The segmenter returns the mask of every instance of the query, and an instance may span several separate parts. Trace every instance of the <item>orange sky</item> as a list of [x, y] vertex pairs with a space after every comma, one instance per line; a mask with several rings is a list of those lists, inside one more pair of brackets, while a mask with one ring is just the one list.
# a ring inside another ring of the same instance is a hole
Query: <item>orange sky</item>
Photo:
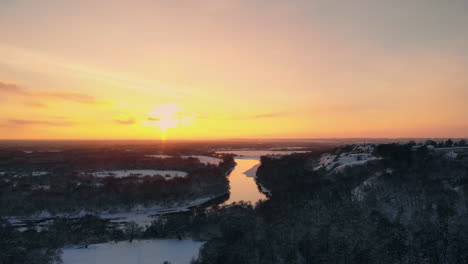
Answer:
[[359, 0], [355, 1], [295, 0], [291, 1], [239, 0], [109, 1], [35, 1], [0, 1], [0, 139], [137, 139], [302, 138], [345, 137], [468, 137], [468, 26], [468, 3], [464, 0], [454, 0], [449, 3], [432, 0]]

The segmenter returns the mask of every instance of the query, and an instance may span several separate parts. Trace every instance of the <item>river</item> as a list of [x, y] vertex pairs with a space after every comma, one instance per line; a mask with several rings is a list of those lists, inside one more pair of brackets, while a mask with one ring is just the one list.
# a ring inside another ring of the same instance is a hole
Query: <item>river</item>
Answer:
[[230, 187], [230, 198], [223, 204], [230, 204], [234, 202], [244, 201], [252, 203], [253, 205], [260, 200], [268, 199], [266, 195], [260, 191], [259, 186], [255, 181], [257, 168], [260, 164], [260, 157], [268, 155], [288, 155], [294, 153], [304, 153], [308, 151], [282, 151], [260, 150], [224, 150], [222, 151], [217, 151], [218, 154], [236, 154], [235, 161], [237, 165], [229, 175]]
[[254, 177], [250, 177], [245, 174], [245, 172], [249, 171], [252, 173], [256, 173], [256, 168], [260, 162], [258, 159], [234, 159], [237, 165], [229, 175], [230, 187], [230, 195], [229, 200], [224, 203], [226, 204], [230, 204], [234, 202], [245, 201], [254, 204], [259, 200], [268, 198], [259, 190]]

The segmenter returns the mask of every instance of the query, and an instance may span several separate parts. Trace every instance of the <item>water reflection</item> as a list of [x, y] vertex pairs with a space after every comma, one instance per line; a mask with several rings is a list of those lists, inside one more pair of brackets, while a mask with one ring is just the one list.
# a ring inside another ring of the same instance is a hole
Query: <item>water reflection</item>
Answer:
[[246, 201], [250, 202], [254, 204], [259, 200], [268, 198], [264, 194], [260, 192], [254, 178], [246, 176], [244, 173], [249, 170], [258, 165], [261, 162], [257, 159], [235, 159], [237, 165], [234, 169], [229, 175], [230, 187], [230, 197], [226, 204], [242, 201]]

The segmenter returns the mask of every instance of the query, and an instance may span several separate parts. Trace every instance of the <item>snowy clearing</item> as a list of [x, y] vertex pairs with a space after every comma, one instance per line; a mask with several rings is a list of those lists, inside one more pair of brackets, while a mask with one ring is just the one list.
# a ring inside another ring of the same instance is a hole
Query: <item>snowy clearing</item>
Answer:
[[90, 245], [88, 248], [64, 248], [62, 258], [64, 264], [99, 264], [103, 263], [122, 264], [149, 264], [162, 263], [167, 260], [173, 264], [182, 264], [189, 263], [192, 259], [196, 258], [201, 247], [206, 242], [201, 242], [189, 240], [160, 239], [156, 240], [142, 240], [130, 242], [106, 243]]
[[324, 169], [328, 171], [336, 172], [340, 172], [345, 168], [351, 166], [362, 165], [368, 162], [368, 161], [380, 159], [370, 154], [374, 148], [367, 146], [357, 146], [350, 152], [342, 153], [338, 155], [336, 154], [331, 154], [327, 153], [322, 155], [319, 160], [319, 164], [313, 169], [315, 170]]
[[217, 158], [208, 156], [198, 155], [191, 155], [189, 156], [181, 156], [184, 158], [197, 158], [200, 162], [204, 164], [219, 165], [224, 160]]
[[[224, 161], [221, 159], [209, 156], [199, 155], [184, 155], [180, 157], [185, 159], [190, 158], [195, 158], [199, 160], [201, 162], [199, 163], [210, 165], [219, 165], [219, 164]], [[174, 156], [164, 155], [146, 155], [146, 157], [159, 158], [163, 159], [172, 157]]]
[[173, 156], [165, 155], [145, 155], [145, 157], [158, 158], [164, 159], [165, 158], [169, 158]]
[[94, 172], [90, 174], [96, 177], [102, 177], [100, 178], [113, 176], [117, 178], [123, 178], [133, 176], [141, 177], [150, 176], [150, 177], [157, 176], [162, 176], [166, 178], [167, 179], [172, 179], [178, 177], [185, 177], [188, 175], [187, 172], [180, 171], [160, 170], [113, 170], [115, 171], [110, 171]]

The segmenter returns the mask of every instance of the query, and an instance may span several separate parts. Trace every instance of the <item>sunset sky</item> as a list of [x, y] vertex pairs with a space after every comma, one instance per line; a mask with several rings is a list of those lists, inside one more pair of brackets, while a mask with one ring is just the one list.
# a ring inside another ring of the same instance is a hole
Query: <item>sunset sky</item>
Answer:
[[160, 139], [285, 138], [375, 137], [468, 137], [468, 0], [284, 0], [137, 0], [131, 1], [109, 0], [0, 0], [0, 139]]

